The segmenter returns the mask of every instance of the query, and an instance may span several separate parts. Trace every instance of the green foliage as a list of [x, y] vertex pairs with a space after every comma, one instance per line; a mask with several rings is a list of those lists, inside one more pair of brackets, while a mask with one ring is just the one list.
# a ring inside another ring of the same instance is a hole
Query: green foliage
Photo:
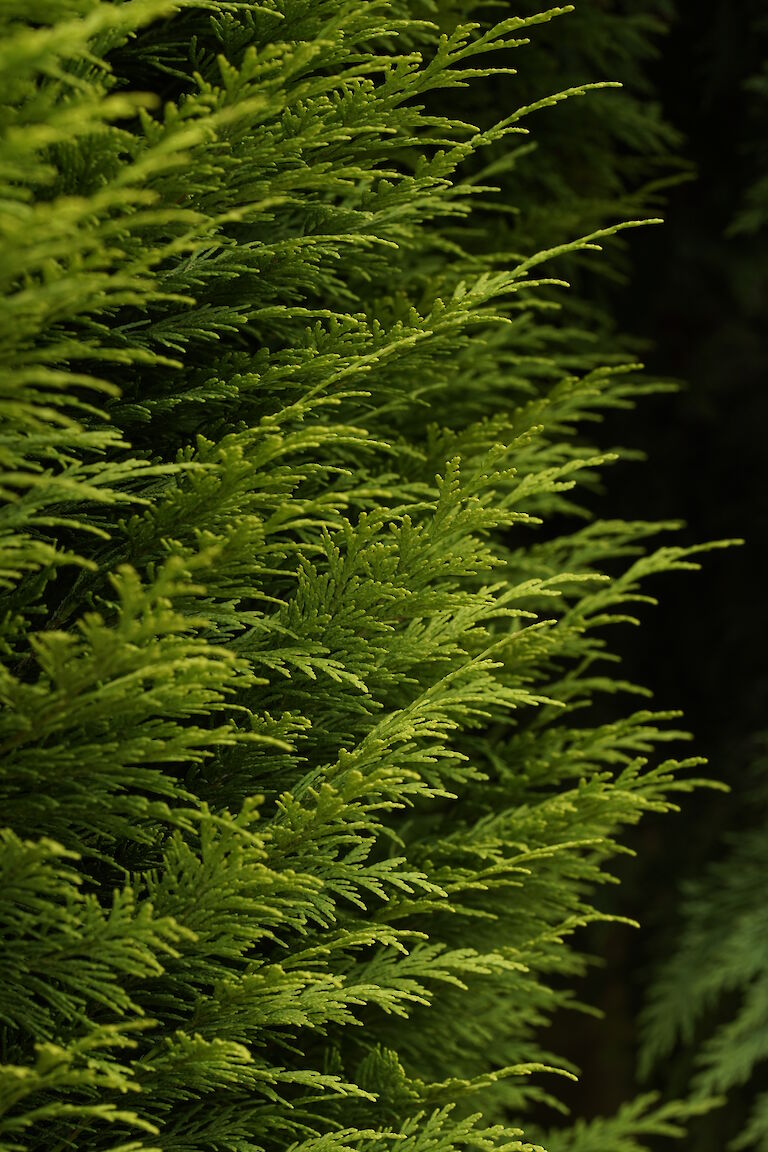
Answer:
[[[694, 784], [657, 746], [678, 736], [661, 714], [612, 706], [612, 696], [643, 691], [614, 677], [610, 626], [631, 619], [650, 575], [697, 566], [690, 548], [646, 549], [657, 525], [589, 520], [584, 507], [612, 453], [593, 444], [583, 428], [645, 389], [633, 366], [581, 355], [574, 319], [550, 321], [555, 260], [592, 252], [619, 227], [615, 219], [580, 241], [553, 222], [548, 250], [520, 254], [492, 243], [505, 212], [474, 162], [528, 130], [510, 102], [493, 125], [476, 126], [458, 112], [462, 86], [489, 83], [561, 9], [480, 27], [443, 5], [327, 0], [39, 0], [0, 8], [2, 313], [0, 737], [2, 756], [0, 1149], [205, 1152], [525, 1149], [517, 1124], [542, 1100], [556, 1102], [558, 1061], [543, 1044], [542, 1029], [557, 1007], [576, 1006], [570, 985], [586, 966], [572, 934], [601, 915], [594, 905], [622, 830]], [[637, 1118], [617, 1120], [617, 1148]]]
[[548, 1141], [548, 1148], [553, 1152], [641, 1152], [649, 1142], [661, 1137], [681, 1138], [686, 1135], [686, 1126], [692, 1117], [709, 1112], [710, 1102], [671, 1102], [661, 1105], [656, 1094], [648, 1093], [623, 1106], [613, 1118], [596, 1117], [590, 1120], [579, 1119], [571, 1128], [553, 1133]]
[[768, 1056], [768, 912], [765, 896], [768, 850], [765, 832], [768, 804], [764, 752], [751, 788], [743, 798], [746, 824], [728, 837], [726, 854], [711, 865], [703, 878], [687, 883], [682, 904], [683, 929], [678, 935], [676, 949], [661, 967], [643, 1018], [643, 1069], [646, 1073], [659, 1061], [668, 1059], [679, 1040], [695, 1051], [696, 1070], [692, 1085], [694, 1099], [705, 1100], [752, 1083], [751, 1117], [743, 1130], [735, 1133], [730, 1147], [768, 1149], [768, 1094], [759, 1089], [761, 1068]]
[[[539, 118], [532, 140], [522, 143], [514, 158], [508, 154], [507, 163], [514, 162], [516, 187], [513, 202], [521, 209], [511, 219], [520, 244], [549, 244], [555, 232], [565, 239], [614, 221], [620, 216], [643, 218], [657, 214], [665, 190], [687, 170], [677, 155], [681, 144], [680, 134], [665, 119], [648, 74], [661, 49], [662, 40], [675, 14], [670, 0], [653, 0], [640, 6], [630, 0], [587, 0], [568, 17], [568, 36], [553, 22], [532, 39], [527, 66], [520, 69], [519, 87], [527, 104], [558, 91], [597, 81], [607, 86], [584, 101], [570, 101]], [[615, 274], [619, 247], [613, 242], [611, 266], [603, 261], [595, 271]], [[516, 4], [516, 11], [535, 12], [534, 2]], [[507, 84], [497, 79], [493, 83], [503, 91]]]

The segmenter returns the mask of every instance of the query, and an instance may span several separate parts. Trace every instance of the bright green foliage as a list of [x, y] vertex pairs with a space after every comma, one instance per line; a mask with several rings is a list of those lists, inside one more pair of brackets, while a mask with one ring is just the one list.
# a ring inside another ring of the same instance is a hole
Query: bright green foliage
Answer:
[[[584, 966], [572, 933], [598, 915], [593, 902], [622, 829], [691, 785], [673, 761], [647, 760], [673, 733], [647, 710], [589, 710], [593, 700], [633, 690], [614, 676], [608, 626], [631, 617], [646, 576], [696, 565], [684, 549], [645, 550], [653, 525], [586, 520], [582, 505], [608, 455], [584, 439], [583, 426], [643, 390], [629, 367], [572, 371], [571, 325], [549, 322], [539, 267], [561, 250], [522, 257], [489, 244], [500, 213], [471, 161], [525, 130], [512, 102], [481, 132], [459, 116], [464, 84], [487, 83], [486, 67], [525, 66], [525, 38], [559, 13], [460, 27], [445, 4], [333, 0], [122, 0], [7, 0], [0, 8], [0, 243], [2, 671], [2, 754], [0, 1149], [34, 1152], [251, 1152], [255, 1149], [448, 1151], [522, 1148], [517, 1122], [559, 1086], [540, 1031]], [[568, 244], [561, 255], [591, 251], [601, 236]], [[619, 1117], [616, 1140], [638, 1125]]]
[[766, 763], [763, 752], [757, 783], [743, 799], [750, 823], [729, 836], [727, 854], [712, 864], [704, 877], [689, 883], [683, 897], [683, 930], [678, 935], [676, 949], [662, 967], [643, 1018], [643, 1063], [646, 1071], [663, 1059], [668, 1059], [678, 1041], [695, 1047], [697, 1069], [692, 1085], [695, 1097], [704, 1100], [752, 1083], [753, 1100], [750, 1119], [742, 1131], [736, 1132], [729, 1147], [768, 1149], [768, 1093], [759, 1089], [759, 1077], [768, 1057], [768, 902], [765, 895], [768, 866]]

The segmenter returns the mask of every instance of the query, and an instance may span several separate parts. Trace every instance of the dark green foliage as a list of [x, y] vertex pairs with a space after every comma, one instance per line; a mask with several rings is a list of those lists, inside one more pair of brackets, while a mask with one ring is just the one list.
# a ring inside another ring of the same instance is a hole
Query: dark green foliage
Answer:
[[746, 234], [750, 235], [765, 230], [768, 225], [768, 153], [765, 142], [765, 127], [768, 105], [768, 21], [763, 13], [752, 18], [750, 30], [755, 43], [764, 57], [761, 69], [747, 78], [744, 85], [749, 97], [748, 109], [749, 117], [745, 131], [744, 148], [749, 177], [741, 208], [731, 228], [731, 235]]
[[680, 1138], [687, 1135], [685, 1122], [698, 1115], [707, 1115], [711, 1110], [711, 1100], [705, 1097], [702, 1101], [688, 1103], [685, 1107], [673, 1102], [660, 1105], [658, 1094], [647, 1093], [622, 1106], [615, 1115], [609, 1118], [598, 1117], [587, 1120], [580, 1118], [567, 1129], [561, 1129], [549, 1135], [548, 1148], [555, 1152], [639, 1152], [649, 1146], [655, 1147], [659, 1138]]
[[[646, 550], [655, 525], [589, 520], [583, 504], [609, 454], [583, 430], [646, 387], [608, 348], [604, 365], [573, 317], [549, 321], [554, 258], [593, 252], [604, 233], [575, 241], [553, 192], [553, 230], [530, 218], [552, 250], [519, 254], [491, 241], [506, 234], [479, 161], [524, 131], [512, 80], [497, 123], [477, 128], [459, 113], [464, 85], [489, 83], [559, 11], [463, 27], [449, 5], [303, 0], [277, 2], [14, 0], [0, 8], [2, 470], [2, 756], [0, 1149], [107, 1152], [374, 1149], [522, 1149], [518, 1121], [558, 1091], [542, 1029], [556, 1008], [574, 1003], [573, 981], [586, 965], [571, 938], [590, 920], [621, 830], [692, 784], [676, 761], [658, 762], [657, 745], [678, 735], [651, 712], [618, 703], [609, 722], [589, 710], [595, 699], [642, 692], [614, 676], [611, 625], [631, 619], [647, 576], [697, 566], [688, 549]], [[648, 1118], [644, 1103], [606, 1126], [600, 1146], [617, 1148], [681, 1113], [669, 1106]]]
[[[641, 6], [630, 0], [593, 0], [576, 6], [568, 21], [568, 35], [563, 34], [562, 25], [550, 24], [532, 40], [527, 67], [521, 68], [518, 84], [527, 101], [596, 80], [610, 86], [582, 101], [570, 101], [539, 118], [531, 141], [522, 144], [515, 167], [515, 204], [525, 207], [516, 218], [521, 243], [550, 244], [555, 229], [565, 239], [615, 221], [620, 216], [639, 218], [655, 215], [663, 202], [661, 192], [685, 170], [677, 155], [681, 144], [679, 133], [665, 119], [647, 75], [659, 53], [675, 8], [668, 0], [654, 0]], [[518, 11], [536, 12], [535, 3], [517, 4]], [[606, 274], [611, 270], [602, 262], [590, 272]], [[503, 92], [507, 85], [497, 80], [493, 82]], [[616, 241], [611, 247], [615, 256], [618, 246]]]
[[743, 824], [728, 837], [728, 850], [700, 879], [687, 883], [682, 906], [683, 927], [676, 941], [676, 949], [662, 966], [643, 1020], [643, 1063], [645, 1073], [661, 1061], [667, 1061], [680, 1040], [695, 1054], [696, 1069], [692, 1084], [695, 1096], [704, 1100], [745, 1087], [752, 1111], [742, 1129], [733, 1132], [729, 1147], [768, 1149], [768, 1095], [759, 1085], [768, 1054], [768, 902], [765, 897], [768, 862], [766, 764], [764, 750], [755, 777], [740, 799]]

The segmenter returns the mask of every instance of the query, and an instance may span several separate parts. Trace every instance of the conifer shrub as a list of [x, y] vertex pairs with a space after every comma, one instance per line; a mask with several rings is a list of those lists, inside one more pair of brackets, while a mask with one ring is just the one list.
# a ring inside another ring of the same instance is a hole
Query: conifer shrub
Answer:
[[[464, 95], [525, 64], [526, 40], [566, 9], [477, 24], [451, 4], [332, 0], [8, 0], [0, 7], [1, 155], [2, 573], [0, 1145], [4, 1152], [201, 1152], [525, 1149], [521, 1127], [573, 1071], [548, 1050], [543, 1030], [556, 1008], [578, 1005], [573, 984], [587, 963], [573, 934], [594, 919], [622, 831], [693, 785], [688, 767], [657, 753], [679, 734], [616, 674], [613, 625], [631, 619], [653, 573], [696, 567], [693, 549], [648, 546], [659, 525], [590, 519], [585, 508], [611, 453], [589, 436], [605, 410], [628, 405], [646, 386], [631, 365], [577, 361], [578, 310], [552, 318], [558, 263], [594, 252], [621, 220], [587, 236], [530, 253], [496, 244], [507, 209], [481, 159], [518, 138], [557, 94], [498, 108], [498, 121], [478, 129], [460, 112]], [[644, 1132], [671, 1131], [682, 1110], [642, 1100], [612, 1121], [552, 1137], [571, 1149], [632, 1147]]]

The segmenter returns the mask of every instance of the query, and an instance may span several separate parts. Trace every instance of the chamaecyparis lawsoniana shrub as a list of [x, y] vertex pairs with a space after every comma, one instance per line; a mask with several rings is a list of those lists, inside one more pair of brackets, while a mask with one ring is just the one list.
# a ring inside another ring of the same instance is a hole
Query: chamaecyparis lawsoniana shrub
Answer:
[[[675, 734], [649, 711], [618, 703], [614, 723], [592, 718], [590, 701], [625, 690], [612, 665], [610, 625], [630, 616], [646, 575], [696, 565], [684, 549], [644, 550], [653, 525], [579, 519], [580, 493], [607, 459], [584, 431], [607, 408], [628, 403], [640, 384], [617, 365], [574, 373], [564, 350], [575, 321], [557, 327], [544, 307], [559, 250], [523, 257], [489, 244], [500, 208], [472, 159], [520, 137], [532, 109], [498, 108], [499, 122], [478, 132], [459, 112], [465, 89], [486, 82], [486, 68], [525, 67], [525, 39], [559, 12], [463, 26], [449, 4], [332, 0], [121, 0], [6, 0], [0, 7], [0, 245], [2, 677], [0, 911], [0, 1147], [5, 1152], [251, 1152], [255, 1149], [517, 1149], [530, 1105], [557, 1097], [559, 1080], [541, 1030], [585, 965], [572, 934], [590, 919], [621, 829], [691, 784], [653, 750]], [[601, 1146], [626, 1146], [627, 1132], [668, 1125], [669, 1111], [644, 1121], [637, 1109], [610, 1124]], [[600, 236], [568, 245], [562, 255], [587, 252]]]

